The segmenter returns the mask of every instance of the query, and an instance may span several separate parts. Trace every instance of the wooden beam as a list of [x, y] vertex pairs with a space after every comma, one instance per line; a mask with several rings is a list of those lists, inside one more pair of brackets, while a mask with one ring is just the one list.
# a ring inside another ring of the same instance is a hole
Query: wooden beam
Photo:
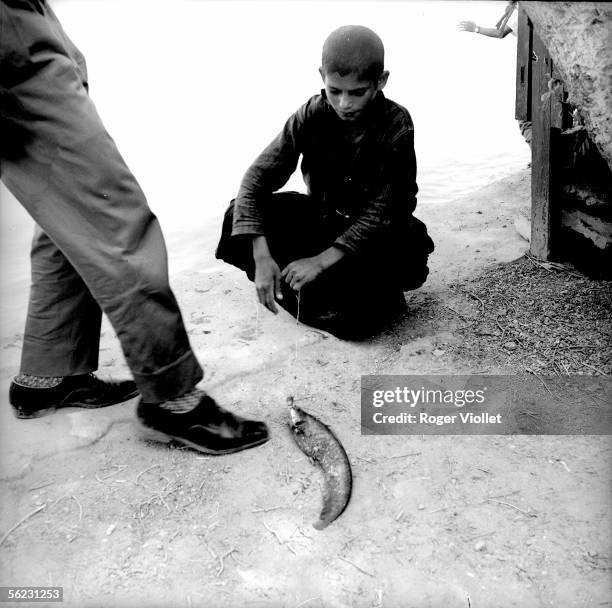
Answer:
[[551, 142], [551, 124], [552, 96], [548, 96], [542, 101], [542, 96], [549, 92], [548, 84], [552, 76], [552, 61], [543, 43], [535, 31], [533, 31], [533, 52], [531, 109], [532, 121], [532, 137], [531, 214], [531, 241], [530, 252], [536, 259], [547, 260], [551, 258], [551, 231], [552, 225], [551, 202], [552, 197], [551, 158], [552, 149]]

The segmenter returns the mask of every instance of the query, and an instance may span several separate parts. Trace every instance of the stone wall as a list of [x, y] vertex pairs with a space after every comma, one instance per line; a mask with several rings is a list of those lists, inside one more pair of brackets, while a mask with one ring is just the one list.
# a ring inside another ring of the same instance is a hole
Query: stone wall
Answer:
[[569, 102], [578, 107], [592, 139], [612, 170], [612, 2], [559, 2], [525, 1], [520, 3], [533, 23], [535, 30], [546, 46], [563, 78], [565, 87], [569, 94]]

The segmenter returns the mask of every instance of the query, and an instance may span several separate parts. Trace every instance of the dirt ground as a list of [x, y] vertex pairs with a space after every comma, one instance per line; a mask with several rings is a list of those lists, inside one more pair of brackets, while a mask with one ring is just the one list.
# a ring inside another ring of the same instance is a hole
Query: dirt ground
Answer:
[[[486, 187], [469, 198], [418, 210], [437, 244], [428, 284], [407, 296], [409, 311], [401, 321], [367, 343], [345, 342], [298, 324], [285, 313], [273, 318], [255, 305], [251, 285], [240, 273], [217, 263], [212, 255], [213, 232], [185, 246], [210, 253], [203, 264], [173, 279], [194, 347], [206, 369], [205, 387], [220, 401], [242, 414], [267, 420], [272, 439], [263, 447], [226, 457], [207, 457], [185, 450], [141, 442], [133, 417], [136, 400], [97, 412], [65, 411], [34, 421], [15, 421], [6, 403], [0, 414], [1, 440], [0, 585], [63, 586], [66, 606], [387, 608], [426, 607], [595, 607], [612, 605], [611, 554], [611, 436], [361, 436], [360, 383], [361, 374], [610, 374], [610, 284], [589, 280], [557, 268], [544, 268], [523, 257], [528, 245], [515, 232], [512, 218], [529, 197], [529, 179], [526, 171]], [[295, 446], [288, 432], [285, 400], [288, 395], [333, 428], [349, 455], [354, 473], [353, 496], [345, 513], [322, 532], [312, 528], [321, 506], [321, 476]], [[114, 377], [128, 373], [114, 336], [107, 325], [102, 346], [101, 371]], [[5, 394], [18, 360], [21, 335], [3, 337], [0, 391]], [[564, 309], [544, 305], [544, 300], [568, 303]], [[533, 314], [522, 315], [528, 303]]]

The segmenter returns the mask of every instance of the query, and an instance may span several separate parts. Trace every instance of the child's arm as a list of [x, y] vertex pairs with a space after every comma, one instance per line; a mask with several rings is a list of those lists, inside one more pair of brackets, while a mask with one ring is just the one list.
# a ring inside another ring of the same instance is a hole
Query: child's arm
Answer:
[[478, 26], [474, 21], [461, 21], [458, 26], [461, 31], [465, 31], [475, 33], [494, 38], [504, 38], [513, 31], [512, 29], [506, 25], [501, 30], [497, 28], [490, 28]]
[[264, 202], [270, 199], [272, 194], [284, 186], [296, 169], [300, 153], [300, 138], [299, 134], [305, 120], [307, 104], [294, 113], [287, 121], [283, 129], [255, 160], [248, 169], [243, 177], [238, 194], [235, 200], [235, 208], [232, 235], [248, 234], [253, 236], [265, 234], [262, 209]]
[[280, 269], [270, 253], [264, 228], [262, 204], [270, 199], [271, 195], [286, 183], [296, 169], [300, 153], [300, 131], [305, 121], [310, 101], [289, 118], [280, 134], [273, 140], [251, 165], [244, 176], [235, 203], [234, 219], [232, 235], [247, 235], [253, 237], [253, 256], [255, 264], [255, 284], [259, 302], [275, 314], [277, 310], [275, 299], [281, 299], [280, 282]]

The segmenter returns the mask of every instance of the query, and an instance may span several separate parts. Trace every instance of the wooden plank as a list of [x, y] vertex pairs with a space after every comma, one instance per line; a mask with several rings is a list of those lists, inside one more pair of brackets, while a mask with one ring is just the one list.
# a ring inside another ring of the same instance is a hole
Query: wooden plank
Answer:
[[561, 216], [561, 225], [577, 232], [586, 238], [590, 239], [598, 249], [612, 251], [612, 224], [600, 218], [590, 215], [579, 209], [563, 209]]
[[531, 220], [531, 243], [530, 252], [536, 259], [547, 260], [551, 258], [551, 229], [552, 225], [551, 208], [552, 183], [551, 174], [551, 118], [552, 100], [550, 95], [542, 102], [542, 95], [548, 92], [548, 83], [552, 74], [552, 61], [544, 45], [534, 30], [533, 35], [533, 49], [534, 55], [532, 70], [532, 93], [531, 97], [532, 131]]
[[533, 46], [532, 27], [525, 11], [519, 4], [518, 15], [516, 78], [516, 87], [515, 118], [518, 120], [531, 120], [531, 88], [532, 84], [531, 63], [531, 55]]
[[[551, 101], [551, 128], [560, 130], [564, 128], [564, 109], [561, 100], [565, 101], [567, 97], [567, 93], [564, 85], [559, 85], [558, 89], [553, 93]], [[552, 59], [551, 60], [552, 78], [556, 81], [562, 82], [562, 77], [555, 65]]]

